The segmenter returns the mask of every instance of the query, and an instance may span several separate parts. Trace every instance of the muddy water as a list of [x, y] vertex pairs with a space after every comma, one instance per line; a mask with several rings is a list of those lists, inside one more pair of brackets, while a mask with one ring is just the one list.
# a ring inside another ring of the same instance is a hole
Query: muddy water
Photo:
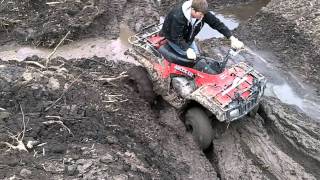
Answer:
[[[129, 36], [133, 34], [125, 24], [120, 24], [120, 31], [119, 38], [115, 40], [110, 40], [102, 38], [94, 38], [86, 39], [72, 43], [68, 44], [69, 45], [60, 46], [52, 57], [56, 57], [60, 56], [66, 59], [81, 58], [87, 58], [95, 56], [104, 57], [111, 60], [118, 61], [125, 61], [133, 63], [137, 63], [130, 57], [123, 54], [129, 48], [129, 44], [127, 40]], [[45, 59], [52, 51], [51, 49], [40, 48], [27, 46], [19, 46], [15, 44], [3, 46], [0, 49], [0, 56], [2, 60], [10, 60], [15, 59], [21, 61], [30, 56], [36, 55]]]
[[[242, 23], [246, 21], [251, 17], [255, 15], [262, 7], [266, 6], [269, 2], [269, 0], [256, 0], [249, 3], [239, 5], [235, 6], [229, 6], [219, 9], [210, 12], [213, 13], [218, 18], [231, 30], [233, 30], [238, 27], [240, 23]], [[199, 40], [203, 40], [208, 39], [215, 37], [216, 38], [220, 38], [224, 36], [217, 31], [212, 29], [206, 24], [198, 35], [197, 37]]]
[[320, 120], [320, 100], [308, 85], [305, 84], [291, 73], [283, 72], [278, 68], [271, 64], [275, 58], [270, 52], [256, 52], [249, 50], [240, 55], [240, 57], [236, 57], [234, 63], [241, 61], [245, 61], [250, 63], [253, 67], [266, 76], [268, 80], [267, 86], [265, 91], [265, 95], [275, 97], [287, 104], [294, 105], [303, 111], [311, 117]]

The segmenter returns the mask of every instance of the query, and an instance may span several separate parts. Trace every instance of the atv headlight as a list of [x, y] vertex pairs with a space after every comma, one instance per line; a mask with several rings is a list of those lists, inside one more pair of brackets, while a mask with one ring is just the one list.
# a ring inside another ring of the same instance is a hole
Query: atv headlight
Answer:
[[240, 115], [239, 109], [235, 109], [231, 111], [230, 112], [230, 117], [236, 117]]

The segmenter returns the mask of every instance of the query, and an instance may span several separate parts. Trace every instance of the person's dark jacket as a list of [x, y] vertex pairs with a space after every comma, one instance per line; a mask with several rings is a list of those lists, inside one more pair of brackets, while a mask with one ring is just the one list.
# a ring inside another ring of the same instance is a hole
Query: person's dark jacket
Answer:
[[194, 40], [195, 37], [200, 31], [204, 25], [204, 23], [207, 23], [211, 28], [215, 29], [228, 38], [231, 37], [231, 33], [229, 29], [217, 18], [211, 13], [207, 12], [202, 19], [201, 22], [196, 25], [192, 34], [192, 25], [184, 15], [181, 4], [179, 4], [179, 5], [173, 8], [166, 17], [164, 21], [162, 29], [160, 34], [170, 41], [174, 43], [180, 47], [181, 49], [186, 51]]

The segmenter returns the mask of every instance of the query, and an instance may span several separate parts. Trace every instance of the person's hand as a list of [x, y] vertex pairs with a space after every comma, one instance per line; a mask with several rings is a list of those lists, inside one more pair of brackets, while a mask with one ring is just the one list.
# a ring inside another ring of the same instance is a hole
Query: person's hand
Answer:
[[239, 41], [238, 39], [233, 36], [230, 37], [231, 43], [231, 47], [235, 49], [242, 49], [244, 46], [243, 42]]
[[186, 52], [188, 59], [194, 59], [192, 60], [196, 59], [196, 53], [195, 52], [192, 48], [188, 48]]

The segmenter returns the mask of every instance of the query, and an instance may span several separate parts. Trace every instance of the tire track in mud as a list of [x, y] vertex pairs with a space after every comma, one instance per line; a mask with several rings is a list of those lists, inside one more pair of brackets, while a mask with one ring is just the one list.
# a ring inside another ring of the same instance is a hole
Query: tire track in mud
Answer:
[[[285, 108], [278, 107], [283, 114], [277, 113], [274, 107], [270, 106], [273, 102], [278, 100], [272, 99], [267, 100], [269, 101], [263, 101], [265, 102], [260, 111], [260, 115], [264, 118], [265, 122], [265, 128], [270, 136], [270, 140], [280, 148], [284, 152], [294, 159], [298, 163], [309, 173], [314, 175], [318, 180], [320, 177], [320, 154], [319, 150], [320, 144], [320, 132], [319, 123], [314, 122], [303, 114], [295, 113], [293, 108], [282, 106]], [[270, 115], [270, 111], [276, 112], [276, 113]]]
[[[319, 174], [318, 169], [320, 168], [319, 157], [319, 136], [317, 136], [319, 129], [318, 123], [306, 120], [307, 118], [297, 112], [293, 109], [273, 98], [266, 97], [259, 111], [261, 116], [257, 115], [255, 119], [247, 118], [231, 123], [227, 129], [227, 124], [221, 123], [215, 123], [215, 137], [212, 150], [206, 153], [207, 158], [211, 162], [217, 173], [219, 178], [224, 179], [319, 179]], [[302, 119], [294, 119], [299, 117]], [[306, 127], [309, 131], [305, 131]]]

